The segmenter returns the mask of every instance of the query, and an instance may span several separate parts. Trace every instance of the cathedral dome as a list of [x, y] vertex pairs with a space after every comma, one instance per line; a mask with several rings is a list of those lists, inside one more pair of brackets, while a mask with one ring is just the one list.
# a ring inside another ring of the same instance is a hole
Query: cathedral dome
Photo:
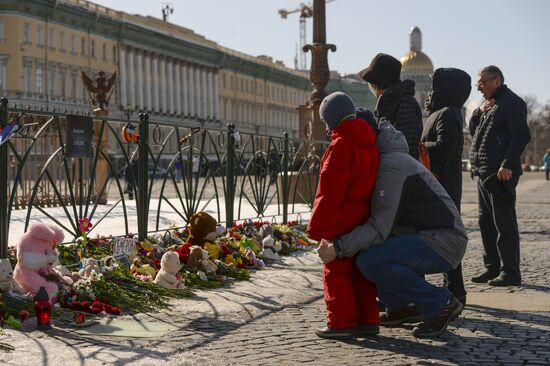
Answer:
[[[419, 28], [415, 26], [411, 28], [409, 35], [410, 39], [410, 51], [405, 54], [400, 60], [402, 65], [401, 74], [401, 80], [409, 79], [414, 81], [415, 85], [415, 97], [420, 105], [424, 105], [424, 102], [431, 89], [432, 80], [431, 80], [430, 76], [434, 71], [434, 67], [432, 62], [428, 56], [422, 52], [422, 34]], [[424, 118], [426, 118], [427, 114], [423, 113]]]
[[402, 73], [425, 73], [430, 74], [434, 72], [434, 70], [432, 62], [428, 56], [420, 50], [416, 51], [411, 50], [400, 59], [402, 66]]
[[429, 57], [421, 51], [422, 49], [422, 34], [420, 30], [417, 26], [411, 28], [409, 35], [410, 37], [410, 51], [401, 58], [400, 60], [402, 64], [402, 73], [409, 74], [409, 73], [420, 74], [432, 74], [434, 70], [433, 65]]

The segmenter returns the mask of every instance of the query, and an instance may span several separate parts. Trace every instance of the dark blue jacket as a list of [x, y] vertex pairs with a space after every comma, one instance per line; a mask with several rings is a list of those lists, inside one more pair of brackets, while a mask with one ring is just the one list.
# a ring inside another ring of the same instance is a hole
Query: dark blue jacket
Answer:
[[495, 174], [502, 167], [512, 170], [513, 175], [522, 175], [521, 156], [530, 139], [530, 135], [527, 123], [527, 112], [526, 103], [503, 84], [494, 94], [495, 104], [491, 109], [482, 114], [479, 108], [474, 111], [469, 124], [470, 133], [473, 137], [470, 155], [470, 159], [473, 173], [483, 179]]

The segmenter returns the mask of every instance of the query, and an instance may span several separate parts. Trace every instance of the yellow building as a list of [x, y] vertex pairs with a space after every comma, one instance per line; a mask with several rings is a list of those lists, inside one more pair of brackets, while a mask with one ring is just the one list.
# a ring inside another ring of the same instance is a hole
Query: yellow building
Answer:
[[109, 108], [111, 116], [123, 117], [126, 109], [149, 112], [152, 121], [171, 124], [220, 128], [228, 122], [234, 123], [240, 131], [280, 134], [286, 130], [292, 135], [298, 136], [298, 106], [306, 101], [311, 87], [306, 73], [290, 69], [266, 56], [251, 56], [223, 47], [188, 29], [148, 16], [133, 15], [117, 11], [82, 0], [0, 0], [0, 86], [9, 103], [51, 110], [88, 112], [90, 108], [87, 93], [80, 74], [85, 71], [90, 76], [101, 70], [109, 74], [118, 71], [118, 80]]
[[13, 2], [13, 9], [5, 10], [10, 4], [1, 3], [0, 20], [1, 37], [0, 46], [0, 80], [2, 94], [9, 97], [10, 103], [60, 110], [74, 110], [87, 111], [87, 93], [84, 87], [80, 73], [85, 72], [89, 74], [102, 70], [111, 73], [117, 70], [117, 62], [113, 55], [117, 45], [116, 40], [76, 28], [67, 26], [46, 16], [42, 17], [18, 12], [23, 2]]

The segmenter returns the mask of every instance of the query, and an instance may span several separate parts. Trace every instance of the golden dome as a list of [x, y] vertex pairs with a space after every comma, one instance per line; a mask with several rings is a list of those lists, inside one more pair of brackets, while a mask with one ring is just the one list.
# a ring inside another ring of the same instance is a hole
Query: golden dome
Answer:
[[434, 71], [432, 62], [428, 56], [421, 51], [410, 51], [403, 56], [400, 60], [402, 64], [402, 73], [411, 73], [409, 72], [418, 73], [423, 73], [430, 74]]

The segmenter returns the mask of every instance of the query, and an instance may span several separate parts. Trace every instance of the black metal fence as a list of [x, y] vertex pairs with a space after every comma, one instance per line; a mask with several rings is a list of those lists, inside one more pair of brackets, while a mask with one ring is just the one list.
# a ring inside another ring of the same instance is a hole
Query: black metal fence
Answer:
[[[3, 97], [0, 101], [0, 128], [17, 126], [17, 132], [5, 137], [0, 143], [0, 258], [6, 258], [11, 229], [25, 231], [32, 219], [48, 220], [60, 226], [75, 239], [82, 234], [79, 225], [82, 219], [87, 218], [94, 223], [92, 230], [99, 230], [105, 219], [118, 220], [120, 231], [114, 235], [137, 233], [142, 240], [151, 232], [163, 231], [169, 228], [164, 216], [167, 212], [177, 217], [176, 227], [185, 226], [190, 215], [206, 209], [229, 227], [238, 219], [278, 217], [286, 224], [290, 214], [298, 215], [311, 209], [318, 181], [320, 156], [328, 143], [290, 139], [287, 133], [277, 136], [238, 133], [233, 124], [228, 124], [226, 129], [199, 129], [182, 126], [169, 126], [150, 121], [147, 114], [139, 114], [139, 120], [129, 121], [97, 115], [93, 117], [93, 153], [91, 158], [68, 158], [65, 138], [66, 114], [18, 108], [8, 108], [8, 100]], [[139, 141], [127, 144], [121, 136], [121, 128], [129, 123], [139, 126]]]

